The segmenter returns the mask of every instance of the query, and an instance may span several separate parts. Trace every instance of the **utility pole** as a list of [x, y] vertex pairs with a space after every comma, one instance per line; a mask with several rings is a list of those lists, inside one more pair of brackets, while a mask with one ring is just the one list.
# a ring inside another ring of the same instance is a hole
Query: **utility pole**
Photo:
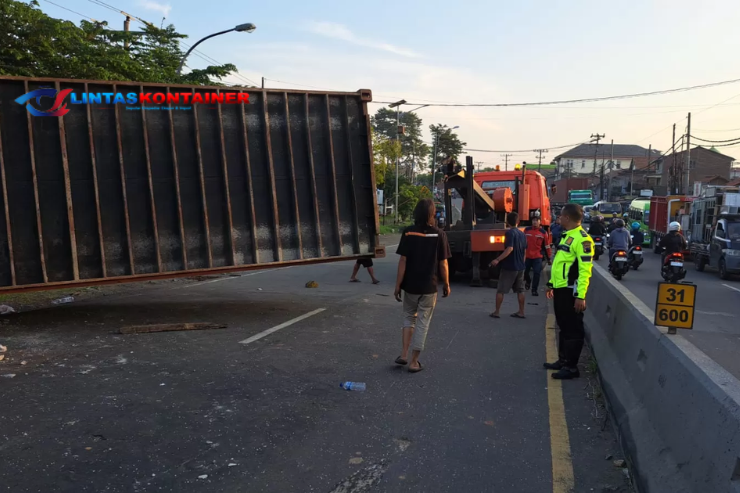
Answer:
[[511, 154], [502, 154], [501, 157], [503, 157], [505, 160], [505, 171], [508, 171], [508, 159], [513, 155]]
[[670, 181], [669, 186], [673, 193], [677, 193], [676, 167], [675, 156], [675, 143], [676, 139], [675, 137], [676, 127], [676, 123], [673, 124], [672, 141], [671, 167], [670, 172]]
[[265, 77], [262, 77], [261, 84], [261, 88], [264, 89], [265, 87]]
[[479, 172], [480, 172], [480, 165], [485, 163], [480, 161], [475, 163], [476, 165], [476, 171]]
[[129, 45], [128, 34], [130, 30], [130, 25], [131, 17], [127, 14], [126, 13], [126, 18], [124, 21], [124, 31], [125, 35], [124, 44], [124, 49], [127, 50], [129, 49]]
[[536, 149], [532, 152], [534, 152], [539, 154], [538, 159], [538, 172], [541, 171], [541, 166], [543, 155], [543, 153], [550, 152], [546, 149]]
[[686, 168], [685, 183], [685, 195], [690, 195], [691, 193], [690, 186], [691, 188], [690, 179], [690, 155], [691, 151], [690, 147], [691, 127], [691, 114], [689, 111], [688, 115], [687, 136]]
[[610, 174], [609, 182], [609, 186], [607, 189], [607, 193], [609, 193], [609, 190], [611, 186], [611, 180], [612, 182], [611, 175], [612, 170], [613, 172], [614, 166], [614, 155], [613, 150], [614, 152], [613, 142], [613, 138], [611, 141], [611, 148], [610, 167], [610, 171], [609, 176]]
[[595, 176], [596, 172], [598, 149], [599, 141], [605, 137], [605, 134], [600, 134], [596, 133], [598, 134], [591, 134], [592, 144], [595, 140], [594, 162], [593, 169], [593, 173]]

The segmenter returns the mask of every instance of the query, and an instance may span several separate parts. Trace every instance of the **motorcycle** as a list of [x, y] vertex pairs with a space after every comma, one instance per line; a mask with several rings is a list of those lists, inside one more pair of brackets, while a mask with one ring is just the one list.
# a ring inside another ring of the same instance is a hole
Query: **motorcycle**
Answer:
[[612, 256], [610, 260], [609, 270], [614, 277], [619, 281], [630, 269], [630, 264], [627, 257], [627, 252], [623, 250], [617, 250]]
[[602, 236], [593, 236], [594, 246], [594, 260], [598, 261], [599, 257], [603, 254], [604, 249], [603, 247], [604, 243], [603, 238]]
[[663, 261], [661, 273], [662, 276], [665, 281], [675, 283], [685, 278], [686, 272], [684, 265], [684, 257], [682, 253], [677, 252], [666, 255]]
[[635, 270], [638, 270], [639, 266], [643, 263], [643, 253], [641, 245], [633, 245], [629, 250], [627, 256], [629, 265]]

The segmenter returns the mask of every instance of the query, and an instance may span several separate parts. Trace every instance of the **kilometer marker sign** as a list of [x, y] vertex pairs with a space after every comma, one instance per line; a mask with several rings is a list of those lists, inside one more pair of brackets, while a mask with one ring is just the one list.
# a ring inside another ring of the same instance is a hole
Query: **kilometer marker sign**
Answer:
[[689, 283], [671, 283], [661, 282], [658, 286], [658, 290], [656, 299], [654, 323], [657, 326], [669, 327], [669, 333], [675, 333], [675, 329], [679, 328], [692, 330], [693, 326], [697, 286]]

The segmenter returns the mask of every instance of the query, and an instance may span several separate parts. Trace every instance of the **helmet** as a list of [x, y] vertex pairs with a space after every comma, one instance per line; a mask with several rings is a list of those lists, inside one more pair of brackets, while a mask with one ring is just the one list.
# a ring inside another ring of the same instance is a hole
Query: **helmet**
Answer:
[[617, 219], [615, 224], [617, 228], [623, 228], [624, 226], [625, 225], [623, 220], [619, 219]]
[[679, 222], [674, 221], [669, 224], [669, 232], [672, 231], [679, 231], [681, 230], [681, 226]]
[[633, 222], [631, 225], [632, 228], [635, 229], [639, 229], [640, 225], [638, 222]]
[[621, 216], [624, 218], [628, 218], [629, 216], [629, 214], [627, 213], [625, 213]]

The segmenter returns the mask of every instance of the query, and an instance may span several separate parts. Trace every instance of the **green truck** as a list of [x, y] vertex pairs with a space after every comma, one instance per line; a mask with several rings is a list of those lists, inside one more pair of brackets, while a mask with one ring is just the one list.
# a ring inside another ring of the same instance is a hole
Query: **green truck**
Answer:
[[568, 203], [574, 203], [583, 206], [594, 205], [594, 196], [593, 191], [589, 190], [568, 190]]

